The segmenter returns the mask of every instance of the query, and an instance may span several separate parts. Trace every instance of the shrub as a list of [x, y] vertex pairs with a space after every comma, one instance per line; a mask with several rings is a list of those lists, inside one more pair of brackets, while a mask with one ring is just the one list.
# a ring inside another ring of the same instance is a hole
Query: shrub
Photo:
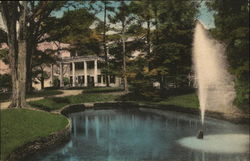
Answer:
[[11, 75], [9, 74], [0, 74], [0, 91], [7, 91], [11, 90], [12, 86], [12, 84]]
[[60, 81], [58, 77], [54, 77], [53, 80], [53, 87], [57, 88], [60, 87]]
[[244, 109], [248, 109], [249, 107], [249, 86], [248, 82], [240, 81], [238, 78], [235, 83], [236, 97], [234, 101], [234, 104], [238, 107]]

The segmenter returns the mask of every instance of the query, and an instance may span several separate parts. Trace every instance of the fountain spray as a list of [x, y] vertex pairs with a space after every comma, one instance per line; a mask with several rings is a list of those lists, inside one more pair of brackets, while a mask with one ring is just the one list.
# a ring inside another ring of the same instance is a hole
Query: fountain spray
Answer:
[[[198, 87], [198, 93], [201, 115], [202, 128], [204, 125], [205, 110], [208, 109], [211, 111], [224, 112], [229, 112], [233, 107], [232, 103], [235, 97], [235, 94], [233, 80], [231, 76], [227, 70], [227, 66], [225, 54], [225, 50], [222, 44], [215, 40], [208, 34], [207, 30], [201, 22], [197, 20], [194, 34], [193, 49], [193, 68], [195, 75], [196, 84]], [[197, 138], [203, 138], [203, 128], [199, 132]]]

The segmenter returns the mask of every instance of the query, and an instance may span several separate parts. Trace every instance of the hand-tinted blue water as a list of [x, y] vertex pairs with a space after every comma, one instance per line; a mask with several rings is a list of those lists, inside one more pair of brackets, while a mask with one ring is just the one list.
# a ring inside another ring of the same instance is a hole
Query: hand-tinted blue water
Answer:
[[[222, 161], [226, 160], [235, 161], [249, 161], [249, 153], [233, 154], [207, 153], [182, 147], [177, 141], [183, 137], [194, 136], [200, 128], [200, 120], [194, 116], [187, 116], [183, 114], [179, 115], [177, 113], [165, 112], [163, 116], [159, 110], [158, 113], [135, 111], [102, 110], [85, 110], [87, 111], [71, 114], [70, 117], [72, 124], [72, 132], [71, 139], [67, 144], [62, 147], [50, 152], [45, 152], [35, 156], [32, 156], [31, 161], [168, 161]], [[206, 134], [224, 134], [237, 132], [238, 133], [248, 133], [248, 127], [242, 127], [225, 122], [216, 120], [211, 120], [206, 122]]]

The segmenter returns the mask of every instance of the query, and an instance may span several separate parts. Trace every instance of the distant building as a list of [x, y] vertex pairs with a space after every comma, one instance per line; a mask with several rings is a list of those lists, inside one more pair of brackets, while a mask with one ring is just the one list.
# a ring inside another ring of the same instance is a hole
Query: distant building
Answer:
[[[38, 50], [44, 51], [48, 49], [57, 51], [56, 55], [61, 59], [55, 64], [51, 64], [50, 66], [46, 66], [44, 70], [48, 75], [49, 77], [44, 80], [44, 87], [51, 87], [55, 85], [53, 83], [55, 79], [60, 80], [60, 87], [99, 87], [106, 86], [107, 81], [111, 87], [117, 87], [121, 86], [121, 78], [114, 75], [108, 76], [108, 80], [106, 78], [102, 72], [103, 65], [105, 60], [101, 57], [93, 55], [85, 56], [75, 56], [73, 57], [69, 50], [65, 50], [71, 45], [58, 42], [45, 42], [38, 44]], [[10, 73], [11, 71], [8, 64], [7, 66], [1, 59], [0, 62], [0, 74]], [[32, 86], [37, 90], [41, 90], [41, 82], [37, 78], [33, 78]], [[1, 44], [1, 48], [7, 48], [7, 44]], [[64, 82], [64, 80], [68, 80], [68, 83]]]
[[[64, 79], [68, 77], [69, 83], [67, 86], [76, 87], [93, 87], [93, 86], [97, 87], [106, 86], [107, 81], [111, 87], [117, 87], [121, 85], [121, 78], [117, 77], [113, 75], [108, 76], [108, 81], [105, 76], [101, 71], [104, 63], [104, 58], [92, 55], [88, 56], [82, 56], [70, 57], [62, 58], [59, 62], [58, 60], [57, 65], [52, 65], [51, 68], [51, 80], [52, 82], [54, 77], [58, 77], [60, 81], [60, 87], [64, 87], [65, 86]], [[58, 70], [58, 66], [59, 64], [59, 68]], [[58, 72], [53, 72], [56, 71]]]

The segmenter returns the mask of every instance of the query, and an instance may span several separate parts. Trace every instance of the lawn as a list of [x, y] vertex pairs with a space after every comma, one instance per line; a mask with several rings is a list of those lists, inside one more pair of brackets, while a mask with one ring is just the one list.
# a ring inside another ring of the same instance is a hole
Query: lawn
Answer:
[[[72, 96], [61, 97], [53, 98], [48, 98], [40, 100], [29, 102], [29, 103], [32, 107], [37, 108], [48, 111], [51, 111], [59, 109], [65, 106], [70, 104], [74, 104], [92, 102], [100, 102], [113, 101], [117, 100], [118, 102], [122, 98], [118, 95], [105, 93], [101, 93], [110, 89], [95, 88], [91, 90], [90, 89], [90, 93], [87, 91], [83, 92], [83, 94]], [[142, 104], [159, 105], [173, 105], [188, 108], [198, 108], [199, 106], [198, 98], [196, 94], [194, 93], [187, 93], [189, 94], [185, 94], [173, 96], [168, 97], [158, 102], [146, 101], [139, 100], [134, 102], [137, 102]], [[125, 101], [129, 101], [131, 100], [127, 100]]]
[[199, 103], [198, 98], [196, 94], [197, 93], [190, 93], [192, 94], [187, 94], [175, 96], [171, 96], [166, 99], [163, 100], [159, 102], [156, 102], [156, 104], [163, 105], [172, 105], [184, 107], [189, 108], [199, 108]]
[[[64, 93], [63, 92], [56, 90], [44, 90], [42, 91], [38, 91], [32, 92], [27, 94], [26, 98], [42, 97], [51, 96], [56, 95]], [[11, 93], [0, 93], [0, 102], [8, 101], [10, 99], [11, 95]]]
[[[169, 96], [165, 98], [163, 98], [159, 101], [145, 101], [141, 100], [135, 101], [137, 100], [131, 100], [137, 102], [143, 105], [172, 105], [187, 108], [197, 108], [199, 107], [199, 103], [198, 98], [196, 93], [192, 92], [192, 93], [181, 94], [179, 95]], [[127, 101], [130, 101], [128, 100], [130, 99], [126, 98]]]
[[24, 109], [8, 109], [6, 110], [1, 110], [1, 160], [3, 160], [14, 150], [22, 145], [26, 144], [26, 143], [37, 139], [41, 137], [45, 137], [54, 132], [65, 128], [69, 121], [65, 117], [61, 115], [53, 114], [41, 111], [35, 111]]
[[116, 100], [119, 96], [120, 95], [109, 94], [91, 93], [87, 93], [85, 94], [81, 94], [73, 96], [60, 97], [54, 98], [48, 98], [36, 101], [32, 101], [28, 103], [33, 107], [48, 111], [56, 110], [61, 108], [65, 106], [66, 105], [72, 104], [76, 104], [90, 102], [101, 102], [112, 101]]
[[85, 88], [83, 91], [83, 93], [103, 93], [106, 92], [104, 93], [113, 92], [119, 92], [124, 91], [124, 89], [120, 87], [97, 87], [93, 88]]

